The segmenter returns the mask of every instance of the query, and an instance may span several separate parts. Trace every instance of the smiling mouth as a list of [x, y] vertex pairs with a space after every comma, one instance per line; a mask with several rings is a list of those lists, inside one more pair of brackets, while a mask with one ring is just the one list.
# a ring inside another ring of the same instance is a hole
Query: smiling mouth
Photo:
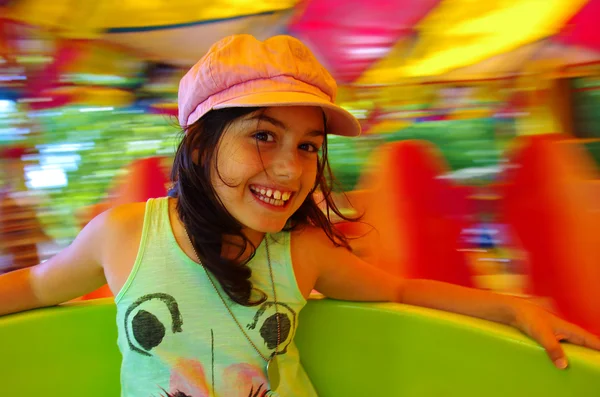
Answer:
[[260, 200], [266, 203], [278, 207], [284, 207], [293, 195], [293, 192], [289, 191], [282, 191], [257, 185], [250, 185], [250, 189], [254, 196]]

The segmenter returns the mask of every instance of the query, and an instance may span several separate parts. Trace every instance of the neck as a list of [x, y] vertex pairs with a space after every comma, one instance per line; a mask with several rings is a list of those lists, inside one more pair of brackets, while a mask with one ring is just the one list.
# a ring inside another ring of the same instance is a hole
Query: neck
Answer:
[[[192, 252], [191, 243], [188, 242], [187, 235], [185, 228], [177, 213], [176, 208], [177, 199], [169, 199], [169, 203], [171, 218], [173, 221], [172, 226], [177, 240], [181, 243], [182, 247], [189, 246], [188, 252]], [[240, 247], [243, 243], [242, 239], [237, 236], [224, 236], [221, 255], [227, 258], [233, 259], [237, 257], [240, 251]], [[249, 229], [244, 229], [243, 232], [246, 237], [255, 247], [258, 247], [265, 235], [265, 233]], [[240, 259], [245, 261], [250, 255], [252, 247], [248, 246]]]
[[[229, 258], [235, 258], [239, 253], [240, 247], [243, 243], [242, 239], [238, 236], [225, 236], [224, 239], [222, 249], [222, 256]], [[256, 247], [258, 247], [262, 241], [265, 235], [265, 233], [247, 229], [244, 229], [243, 232], [247, 239]], [[246, 260], [250, 256], [251, 250], [251, 246], [247, 245], [246, 249], [241, 258], [241, 260]]]

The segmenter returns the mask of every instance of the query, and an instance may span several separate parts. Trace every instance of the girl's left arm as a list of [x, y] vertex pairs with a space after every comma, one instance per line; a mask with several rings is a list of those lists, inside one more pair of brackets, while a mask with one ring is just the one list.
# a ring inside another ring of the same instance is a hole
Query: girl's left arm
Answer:
[[558, 368], [566, 368], [567, 362], [559, 341], [564, 340], [594, 349], [600, 350], [600, 338], [555, 316], [542, 308], [523, 299], [431, 280], [401, 279], [365, 262], [344, 248], [334, 246], [324, 233], [319, 229], [305, 230], [301, 239], [311, 240], [304, 242], [312, 249], [299, 251], [297, 254], [307, 267], [314, 269], [316, 276], [315, 289], [326, 296], [334, 299], [358, 301], [387, 301], [431, 308], [470, 316], [514, 326], [540, 343]]

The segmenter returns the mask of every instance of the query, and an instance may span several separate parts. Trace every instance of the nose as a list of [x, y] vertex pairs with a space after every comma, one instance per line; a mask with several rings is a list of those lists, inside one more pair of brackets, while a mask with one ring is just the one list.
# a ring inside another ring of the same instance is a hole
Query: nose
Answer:
[[300, 159], [296, 150], [281, 150], [276, 156], [273, 160], [273, 171], [276, 177], [288, 180], [292, 180], [296, 179], [300, 177], [302, 173], [302, 163]]

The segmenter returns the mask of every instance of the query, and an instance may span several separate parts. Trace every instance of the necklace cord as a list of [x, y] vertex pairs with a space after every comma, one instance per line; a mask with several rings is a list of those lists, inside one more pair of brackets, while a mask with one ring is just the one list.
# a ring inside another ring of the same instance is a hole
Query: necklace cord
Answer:
[[278, 307], [276, 291], [273, 274], [268, 240], [268, 235], [265, 235], [265, 245], [270, 276], [272, 287], [274, 303], [276, 313], [277, 329], [277, 343], [274, 351], [269, 359], [263, 355], [249, 336], [244, 330], [242, 326], [223, 297], [216, 285], [208, 270], [201, 262], [198, 254], [186, 227], [184, 227], [185, 232], [189, 242], [195, 254], [197, 263], [202, 266], [211, 284], [217, 293], [222, 302], [232, 318], [235, 322], [240, 330], [254, 349], [260, 356], [264, 360], [267, 362], [276, 355], [278, 354], [278, 349], [281, 342], [281, 334], [280, 319], [278, 311]]

